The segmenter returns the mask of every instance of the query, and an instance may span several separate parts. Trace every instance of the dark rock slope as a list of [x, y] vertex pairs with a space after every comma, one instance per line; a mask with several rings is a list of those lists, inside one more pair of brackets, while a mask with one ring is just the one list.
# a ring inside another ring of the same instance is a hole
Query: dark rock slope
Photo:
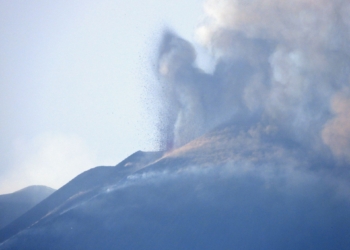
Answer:
[[246, 131], [231, 127], [222, 127], [166, 154], [137, 152], [115, 167], [102, 167], [93, 169], [83, 173], [1, 231], [2, 240], [8, 239], [0, 245], [0, 249], [134, 249], [190, 249], [237, 249], [252, 250], [263, 249], [276, 250], [315, 249], [319, 250], [332, 249], [349, 250], [350, 242], [350, 190], [349, 181], [345, 175], [341, 176], [331, 169], [331, 161], [324, 161], [326, 154], [314, 158], [314, 152], [308, 151], [294, 144], [279, 141], [269, 135], [255, 133], [252, 129]]
[[55, 190], [49, 187], [43, 186], [30, 186], [16, 192], [8, 194], [0, 195], [0, 229], [4, 227], [11, 222], [23, 214], [43, 200], [53, 193]]

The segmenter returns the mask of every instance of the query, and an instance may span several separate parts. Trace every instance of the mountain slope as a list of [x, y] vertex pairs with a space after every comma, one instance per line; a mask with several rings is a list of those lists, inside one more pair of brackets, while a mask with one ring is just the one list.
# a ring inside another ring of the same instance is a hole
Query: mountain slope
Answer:
[[138, 151], [127, 158], [116, 166], [114, 167], [97, 167], [89, 170], [79, 175], [71, 181], [58, 190], [51, 196], [46, 199], [1, 230], [0, 231], [0, 243], [35, 223], [44, 217], [56, 210], [62, 209], [66, 206], [82, 199], [87, 199], [95, 194], [96, 190], [100, 188], [111, 184], [127, 175], [132, 173], [158, 158], [162, 155], [162, 152], [146, 152]]
[[0, 195], [0, 229], [4, 227], [18, 217], [23, 214], [53, 193], [55, 190], [51, 188], [44, 186], [30, 186], [16, 192], [4, 195]]
[[[109, 168], [109, 172], [99, 178], [98, 185], [90, 185], [93, 171], [82, 174], [65, 186], [65, 193], [76, 194], [70, 199], [66, 200], [37, 222], [0, 245], [0, 249], [176, 249], [270, 249], [274, 250], [287, 249], [347, 249], [350, 244], [350, 201], [348, 194], [350, 190], [347, 180], [328, 174], [326, 170], [320, 172], [314, 168], [315, 161], [306, 161], [308, 152], [297, 146], [275, 140], [269, 131], [258, 136], [254, 131], [261, 128], [246, 130], [240, 128], [225, 126], [217, 129], [173, 151], [163, 155], [154, 153], [154, 157], [145, 164], [139, 164], [139, 159], [133, 162], [133, 155], [121, 163], [115, 168]], [[84, 183], [84, 189], [72, 189], [79, 183]], [[95, 187], [90, 192], [78, 193], [91, 187]], [[132, 167], [130, 171], [125, 170], [128, 166]]]

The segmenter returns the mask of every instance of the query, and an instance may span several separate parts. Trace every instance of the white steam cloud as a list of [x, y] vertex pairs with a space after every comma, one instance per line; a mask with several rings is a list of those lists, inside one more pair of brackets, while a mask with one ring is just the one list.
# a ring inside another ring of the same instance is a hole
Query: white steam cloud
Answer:
[[163, 143], [169, 149], [180, 146], [223, 123], [244, 125], [247, 129], [256, 125], [271, 128], [287, 143], [294, 143], [315, 152], [332, 152], [335, 157], [349, 160], [350, 148], [350, 122], [349, 118], [350, 100], [349, 90], [350, 74], [350, 2], [343, 0], [332, 1], [324, 0], [295, 0], [291, 1], [269, 0], [208, 0], [205, 5], [207, 17], [195, 32], [199, 43], [211, 53], [216, 62], [215, 71], [211, 74], [205, 73], [196, 66], [196, 53], [192, 44], [169, 32], [165, 33], [159, 53], [158, 70], [164, 89], [164, 96], [168, 112], [163, 117]]

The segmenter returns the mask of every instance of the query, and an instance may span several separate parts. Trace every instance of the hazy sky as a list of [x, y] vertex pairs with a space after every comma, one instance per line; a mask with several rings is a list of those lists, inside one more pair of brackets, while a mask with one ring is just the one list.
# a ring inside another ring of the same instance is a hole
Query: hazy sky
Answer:
[[153, 75], [152, 64], [162, 31], [166, 27], [170, 27], [186, 39], [192, 40], [193, 31], [202, 17], [202, 0], [185, 1], [151, 0], [138, 1], [134, 0], [68, 1], [14, 1], [0, 1], [0, 110], [1, 114], [0, 131], [1, 135], [0, 146], [0, 193], [7, 193], [29, 185], [40, 184], [58, 188], [83, 171], [98, 165], [114, 165], [130, 154], [138, 150], [152, 150], [157, 149], [155, 134], [154, 101], [149, 93], [157, 83]]

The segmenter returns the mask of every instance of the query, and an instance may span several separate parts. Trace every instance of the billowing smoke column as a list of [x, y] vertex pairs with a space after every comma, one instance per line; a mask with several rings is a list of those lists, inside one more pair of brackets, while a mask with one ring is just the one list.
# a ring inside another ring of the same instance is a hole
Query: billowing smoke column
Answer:
[[295, 0], [291, 1], [269, 0], [208, 0], [205, 5], [207, 19], [197, 28], [196, 33], [199, 43], [211, 52], [216, 62], [215, 71], [211, 74], [205, 73], [196, 66], [196, 52], [191, 44], [170, 32], [165, 33], [159, 53], [158, 70], [163, 86], [163, 96], [168, 110], [167, 115], [163, 117], [165, 130], [163, 141], [167, 148], [178, 147], [223, 123], [242, 123], [247, 127], [258, 124], [272, 129], [297, 144], [314, 149], [326, 148], [342, 161], [350, 159], [350, 14], [350, 2], [345, 0]]

